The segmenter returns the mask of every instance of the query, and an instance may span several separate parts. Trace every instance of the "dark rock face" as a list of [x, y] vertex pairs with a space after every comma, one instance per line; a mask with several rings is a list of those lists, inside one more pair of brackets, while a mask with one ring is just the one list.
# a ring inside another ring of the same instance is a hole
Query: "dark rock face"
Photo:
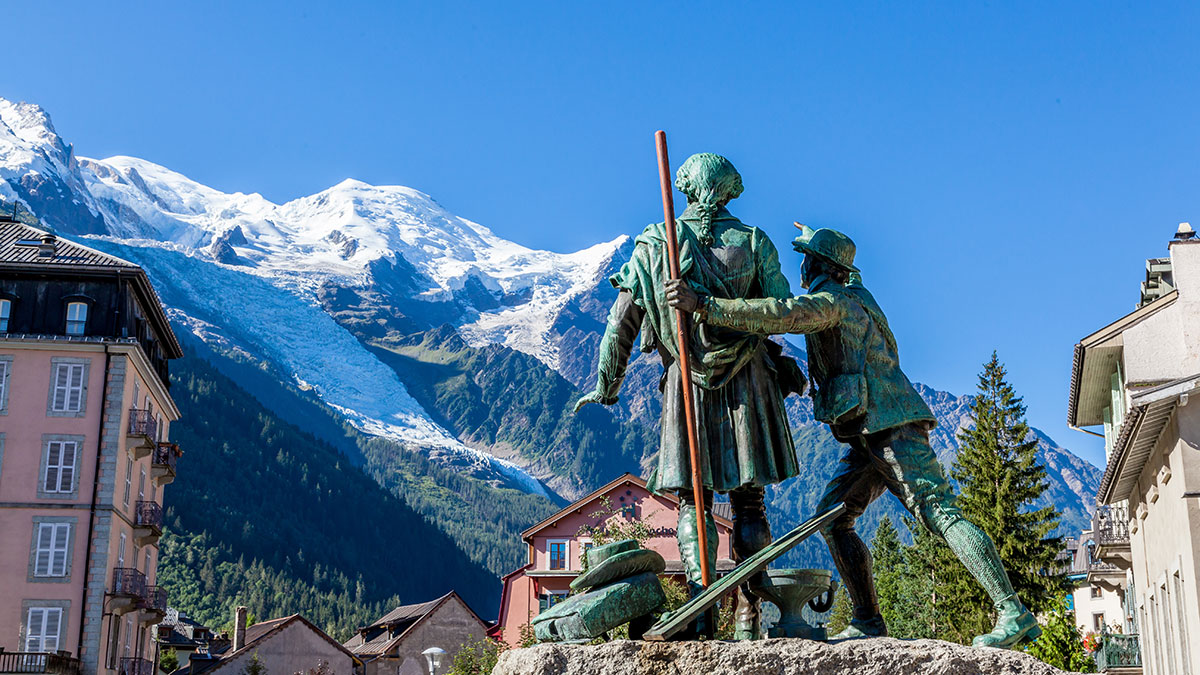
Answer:
[[776, 639], [752, 642], [650, 642], [618, 641], [597, 645], [573, 645], [545, 644], [504, 652], [492, 675], [713, 675], [717, 674], [764, 675], [1063, 675], [1062, 671], [1021, 652], [974, 648], [935, 640], [902, 641], [888, 638], [828, 643], [797, 639]]

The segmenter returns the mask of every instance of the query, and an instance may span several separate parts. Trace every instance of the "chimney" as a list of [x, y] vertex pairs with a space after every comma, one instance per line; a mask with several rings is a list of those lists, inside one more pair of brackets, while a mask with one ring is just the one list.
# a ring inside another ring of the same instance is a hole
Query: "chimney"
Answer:
[[247, 614], [247, 608], [244, 606], [239, 606], [235, 608], [234, 617], [234, 626], [232, 647], [232, 651], [236, 652], [245, 646]]
[[1179, 224], [1174, 240], [1175, 241], [1187, 241], [1195, 239], [1197, 235], [1188, 222], [1183, 222]]
[[48, 232], [42, 235], [38, 249], [38, 257], [47, 257], [52, 258], [55, 256], [56, 246], [56, 236], [52, 233]]

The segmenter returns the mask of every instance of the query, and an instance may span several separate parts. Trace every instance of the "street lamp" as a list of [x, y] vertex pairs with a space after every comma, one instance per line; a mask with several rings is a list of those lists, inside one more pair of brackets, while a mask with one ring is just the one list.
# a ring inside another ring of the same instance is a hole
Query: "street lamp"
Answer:
[[432, 647], [421, 652], [426, 658], [429, 668], [430, 675], [436, 675], [436, 669], [440, 667], [444, 656], [446, 653], [442, 648]]

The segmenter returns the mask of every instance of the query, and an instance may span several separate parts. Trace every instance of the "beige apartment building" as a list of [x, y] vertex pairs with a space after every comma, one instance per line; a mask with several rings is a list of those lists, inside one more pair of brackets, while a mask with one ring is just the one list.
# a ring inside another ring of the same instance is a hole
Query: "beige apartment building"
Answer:
[[148, 629], [166, 614], [166, 592], [156, 585], [157, 544], [163, 525], [163, 487], [173, 480], [180, 450], [168, 441], [170, 424], [180, 415], [169, 393], [168, 360], [183, 355], [159, 300], [141, 267], [17, 222], [0, 219], [0, 529], [6, 541], [0, 552], [0, 673], [42, 673], [152, 675], [154, 649]]
[[1113, 665], [1108, 671], [1136, 664], [1126, 663], [1130, 639], [1139, 647], [1141, 668], [1156, 675], [1195, 674], [1200, 670], [1200, 463], [1200, 301], [1200, 241], [1188, 223], [1182, 223], [1168, 246], [1168, 257], [1148, 259], [1140, 299], [1134, 311], [1082, 339], [1075, 349], [1069, 405], [1069, 422], [1074, 428], [1101, 427], [1106, 447], [1106, 469], [1099, 489], [1094, 558], [1104, 564], [1103, 581], [1121, 594], [1130, 636], [1106, 641], [1113, 649], [1112, 659], [1101, 653], [1102, 665]]

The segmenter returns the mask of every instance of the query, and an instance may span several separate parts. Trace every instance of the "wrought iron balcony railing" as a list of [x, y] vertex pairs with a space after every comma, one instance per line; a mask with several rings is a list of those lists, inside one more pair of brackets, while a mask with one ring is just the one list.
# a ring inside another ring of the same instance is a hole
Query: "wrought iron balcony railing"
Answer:
[[146, 659], [137, 657], [122, 657], [119, 663], [118, 675], [154, 675], [152, 662]]
[[80, 661], [69, 656], [66, 652], [52, 653], [8, 652], [0, 652], [0, 674], [79, 675], [80, 671]]
[[154, 501], [137, 501], [135, 505], [135, 526], [148, 528], [156, 532], [161, 533], [164, 518], [162, 506]]
[[129, 409], [129, 425], [127, 433], [130, 436], [140, 436], [152, 440], [156, 439], [157, 435], [157, 422], [150, 410], [136, 409]]
[[141, 604], [141, 610], [149, 612], [159, 612], [165, 614], [167, 607], [168, 598], [167, 591], [164, 587], [158, 586], [149, 586]]
[[1139, 638], [1138, 634], [1114, 634], [1104, 633], [1101, 637], [1102, 641], [1099, 650], [1092, 654], [1098, 671], [1103, 672], [1117, 668], [1133, 668], [1142, 666]]
[[147, 591], [147, 581], [145, 575], [135, 568], [115, 568], [113, 574], [112, 595], [117, 596], [136, 598], [140, 600], [145, 598]]
[[153, 452], [152, 463], [155, 467], [161, 467], [169, 470], [172, 476], [175, 472], [177, 460], [180, 454], [178, 443], [159, 442], [156, 446]]
[[1094, 522], [1094, 531], [1097, 543], [1101, 546], [1129, 545], [1129, 533], [1128, 524], [1129, 518], [1127, 506], [1121, 505], [1116, 506], [1104, 505], [1097, 509]]

